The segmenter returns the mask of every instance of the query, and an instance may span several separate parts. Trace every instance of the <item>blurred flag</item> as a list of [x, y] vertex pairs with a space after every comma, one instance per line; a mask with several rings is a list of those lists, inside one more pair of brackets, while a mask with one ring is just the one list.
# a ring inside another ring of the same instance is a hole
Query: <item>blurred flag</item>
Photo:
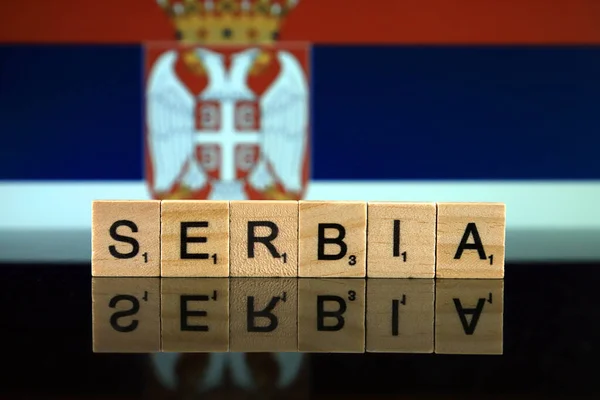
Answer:
[[[597, 111], [600, 63], [600, 3], [594, 0], [544, 1], [397, 1], [367, 2], [355, 0], [166, 0], [38, 1], [1, 3], [0, 10], [0, 94], [0, 130], [3, 140], [0, 156], [0, 238], [0, 254], [12, 259], [39, 254], [24, 245], [30, 232], [90, 232], [90, 200], [107, 198], [320, 199], [436, 201], [501, 201], [507, 203], [507, 257], [529, 257], [540, 252], [527, 246], [515, 253], [516, 231], [529, 238], [534, 231], [581, 229], [600, 233], [599, 184], [600, 115]], [[73, 254], [54, 233], [40, 253], [68, 259]], [[89, 259], [89, 237], [76, 244], [84, 249], [77, 258]], [[545, 254], [564, 256], [564, 247], [552, 246]]]

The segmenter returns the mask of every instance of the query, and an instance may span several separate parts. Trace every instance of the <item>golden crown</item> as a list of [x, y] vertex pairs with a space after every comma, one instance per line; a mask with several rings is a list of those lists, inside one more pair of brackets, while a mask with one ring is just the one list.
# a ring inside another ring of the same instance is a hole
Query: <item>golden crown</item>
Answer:
[[282, 22], [287, 15], [297, 4], [299, 0], [156, 0], [172, 21], [176, 30], [177, 39], [186, 43], [195, 43], [216, 45], [227, 44], [247, 45], [252, 44], [269, 44], [278, 40]]

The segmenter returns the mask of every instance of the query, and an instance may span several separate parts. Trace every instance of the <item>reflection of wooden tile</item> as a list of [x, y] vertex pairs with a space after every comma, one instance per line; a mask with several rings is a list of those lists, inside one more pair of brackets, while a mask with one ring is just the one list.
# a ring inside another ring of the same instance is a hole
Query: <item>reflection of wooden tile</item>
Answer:
[[298, 201], [230, 201], [230, 257], [231, 261], [230, 272], [231, 277], [297, 277], [298, 229]]
[[92, 278], [93, 352], [100, 352], [127, 353], [146, 352], [158, 352], [160, 348], [160, 303], [159, 278]]
[[438, 280], [436, 284], [435, 341], [435, 352], [442, 354], [503, 354], [503, 280], [453, 280]]
[[438, 203], [437, 226], [437, 241], [436, 278], [467, 278], [496, 279], [504, 277], [505, 246], [505, 205], [498, 203]]
[[299, 351], [306, 352], [363, 352], [365, 343], [365, 279], [300, 279], [298, 295], [299, 312], [298, 319]]
[[297, 352], [297, 322], [298, 306], [297, 297], [297, 278], [233, 278], [230, 283], [230, 351], [235, 352]]
[[229, 338], [229, 283], [227, 278], [163, 278], [161, 288], [161, 301], [162, 351], [169, 352], [223, 352], [228, 350]]
[[366, 342], [366, 351], [372, 352], [433, 353], [434, 320], [434, 279], [371, 279], [367, 281]]
[[149, 200], [147, 201], [93, 201], [92, 206], [92, 276], [155, 277], [160, 276], [160, 201]]
[[436, 217], [436, 203], [369, 202], [368, 206], [367, 265], [367, 276], [378, 278], [433, 278], [435, 273]]
[[299, 260], [298, 277], [366, 277], [366, 202], [337, 201], [333, 202], [317, 201], [299, 201]]
[[162, 202], [161, 219], [161, 237], [162, 277], [229, 277], [229, 202], [225, 201], [181, 200], [166, 200]]

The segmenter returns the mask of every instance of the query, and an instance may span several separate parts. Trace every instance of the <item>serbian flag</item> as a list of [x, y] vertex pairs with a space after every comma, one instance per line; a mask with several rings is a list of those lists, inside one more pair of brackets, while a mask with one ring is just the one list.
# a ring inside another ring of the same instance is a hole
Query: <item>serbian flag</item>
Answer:
[[90, 252], [90, 208], [92, 200], [170, 198], [375, 200], [404, 201], [487, 201], [507, 203], [507, 261], [600, 258], [600, 246], [584, 245], [600, 241], [600, 116], [599, 109], [600, 77], [600, 3], [594, 0], [484, 0], [362, 1], [357, 0], [237, 1], [229, 9], [220, 1], [135, 0], [73, 1], [33, 1], [0, 3], [0, 153], [0, 256], [1, 260], [88, 261]]

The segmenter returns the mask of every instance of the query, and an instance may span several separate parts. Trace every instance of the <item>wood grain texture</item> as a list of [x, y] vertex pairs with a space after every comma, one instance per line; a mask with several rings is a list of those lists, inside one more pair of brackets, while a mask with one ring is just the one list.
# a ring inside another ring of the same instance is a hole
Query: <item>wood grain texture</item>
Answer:
[[[298, 261], [298, 201], [230, 201], [230, 276], [235, 277], [296, 277]], [[265, 243], [253, 241], [249, 244], [249, 237], [262, 238], [274, 238], [268, 242], [274, 248], [270, 249]]]
[[165, 352], [227, 352], [229, 347], [229, 282], [227, 278], [163, 278], [161, 288], [161, 328], [162, 332], [161, 349]]
[[298, 280], [294, 278], [232, 278], [230, 285], [230, 350], [234, 352], [296, 352], [298, 348], [297, 341], [298, 291]]
[[[351, 353], [364, 352], [365, 346], [365, 279], [300, 279], [298, 283], [298, 347], [301, 352]], [[325, 312], [319, 317], [319, 308]]]
[[441, 354], [503, 354], [503, 287], [504, 281], [495, 279], [487, 280], [452, 280], [440, 280], [436, 281], [435, 344], [435, 352]]
[[[340, 277], [345, 278], [366, 276], [366, 203], [339, 201], [332, 202], [320, 201], [299, 201], [299, 248], [298, 277]], [[329, 227], [323, 224], [336, 224], [344, 228], [343, 240], [346, 248], [345, 255], [341, 244], [335, 243], [326, 243], [323, 247], [323, 255], [319, 256], [319, 245], [318, 247], [320, 224], [323, 229], [325, 239], [333, 240], [340, 237], [340, 230]], [[333, 257], [342, 253], [344, 257], [333, 259], [325, 259], [329, 257]]]
[[[229, 277], [229, 201], [181, 200], [163, 200], [161, 210], [161, 251], [162, 259], [161, 276], [166, 277]], [[206, 242], [193, 242], [200, 237], [205, 238]], [[182, 246], [182, 240], [188, 243]], [[188, 255], [182, 253], [183, 248]], [[200, 254], [205, 258], [198, 258]]]
[[366, 352], [373, 352], [432, 353], [434, 349], [434, 319], [435, 285], [433, 279], [369, 279], [367, 283], [366, 334]]
[[367, 276], [375, 278], [433, 278], [435, 274], [436, 218], [436, 203], [373, 202], [369, 202], [367, 216], [368, 231], [367, 238]]
[[92, 278], [92, 302], [93, 352], [128, 353], [137, 353], [156, 352], [160, 351], [160, 278], [107, 278]]
[[[92, 206], [92, 276], [103, 277], [119, 276], [126, 277], [160, 277], [160, 201], [149, 200], [147, 201], [93, 201]], [[119, 236], [128, 237], [124, 239]]]
[[[505, 246], [505, 228], [506, 220], [505, 205], [500, 203], [437, 203], [437, 231], [436, 278], [465, 278], [500, 279], [504, 277]], [[479, 242], [482, 245], [480, 249], [468, 248]], [[460, 246], [464, 239], [467, 246]]]

